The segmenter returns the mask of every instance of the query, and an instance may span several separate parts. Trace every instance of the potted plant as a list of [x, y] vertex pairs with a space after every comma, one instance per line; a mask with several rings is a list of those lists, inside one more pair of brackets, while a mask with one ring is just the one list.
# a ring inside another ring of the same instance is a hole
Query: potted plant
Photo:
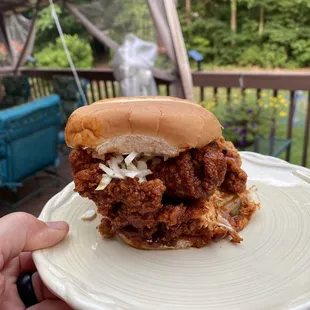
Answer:
[[226, 140], [232, 141], [239, 150], [244, 150], [253, 145], [258, 137], [269, 136], [272, 134], [272, 130], [276, 125], [276, 121], [278, 117], [285, 117], [288, 103], [282, 95], [275, 97], [269, 96], [264, 92], [261, 99], [257, 100], [255, 96], [245, 96], [234, 95], [230, 102], [224, 100], [220, 100], [200, 103], [206, 108], [216, 115], [223, 127], [223, 134]]

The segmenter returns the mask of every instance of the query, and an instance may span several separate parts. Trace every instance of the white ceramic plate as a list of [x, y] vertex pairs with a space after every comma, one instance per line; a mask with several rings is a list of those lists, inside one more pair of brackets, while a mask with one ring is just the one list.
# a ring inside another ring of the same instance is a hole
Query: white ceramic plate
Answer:
[[310, 175], [310, 170], [294, 166], [280, 160], [252, 153], [242, 153], [244, 168], [249, 176], [249, 185], [256, 184], [262, 207], [252, 220], [249, 226], [240, 233], [244, 240], [239, 246], [224, 240], [201, 249], [193, 249], [174, 251], [142, 251], [134, 249], [116, 240], [104, 240], [95, 229], [99, 222], [99, 217], [91, 222], [85, 222], [79, 219], [85, 211], [96, 208], [93, 203], [73, 192], [73, 183], [69, 185], [47, 203], [40, 216], [43, 221], [66, 220], [71, 227], [68, 237], [61, 243], [55, 247], [34, 253], [34, 259], [39, 272], [46, 285], [75, 309], [91, 310], [134, 309], [142, 310], [151, 309], [310, 309], [310, 185], [292, 173], [296, 169]]

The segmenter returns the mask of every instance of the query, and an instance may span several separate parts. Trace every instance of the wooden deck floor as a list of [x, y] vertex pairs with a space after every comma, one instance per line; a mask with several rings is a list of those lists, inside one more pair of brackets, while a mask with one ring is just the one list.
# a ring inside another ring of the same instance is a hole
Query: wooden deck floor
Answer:
[[[14, 212], [20, 211], [30, 213], [37, 217], [48, 200], [51, 198], [63, 188], [70, 182], [72, 181], [72, 177], [70, 165], [68, 161], [68, 156], [64, 155], [60, 155], [60, 164], [58, 168], [58, 172], [61, 177], [60, 182], [60, 186], [54, 185], [44, 190], [41, 194], [26, 201], [17, 208], [8, 207], [8, 206], [0, 202], [0, 217], [4, 216], [9, 213]], [[39, 186], [44, 186], [52, 180], [50, 177], [43, 172], [39, 172], [35, 178], [33, 176], [25, 181], [25, 186], [19, 190], [18, 195], [19, 197], [23, 197], [30, 193]]]

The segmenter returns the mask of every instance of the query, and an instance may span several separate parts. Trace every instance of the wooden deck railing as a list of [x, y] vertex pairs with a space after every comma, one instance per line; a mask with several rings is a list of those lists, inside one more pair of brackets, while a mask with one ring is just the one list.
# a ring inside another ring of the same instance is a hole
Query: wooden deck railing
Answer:
[[[117, 82], [114, 77], [113, 73], [111, 69], [93, 69], [89, 70], [79, 69], [77, 72], [80, 78], [88, 79], [90, 85], [88, 93], [86, 94], [88, 103], [91, 103], [102, 98], [112, 98], [118, 96], [119, 91], [119, 87]], [[21, 72], [29, 77], [33, 90], [32, 96], [36, 97], [47, 94], [51, 91], [52, 87], [52, 78], [55, 76], [72, 76], [72, 71], [69, 69], [27, 69], [23, 68]], [[169, 96], [170, 92], [169, 87], [172, 81], [167, 79], [167, 80], [156, 78], [155, 80], [159, 90]], [[43, 81], [45, 81], [45, 86], [43, 85]]]
[[[192, 76], [195, 89], [196, 99], [200, 101], [205, 101], [211, 97], [217, 103], [219, 94], [226, 95], [226, 102], [230, 102], [234, 91], [238, 90], [243, 98], [246, 96], [246, 89], [255, 89], [255, 94], [257, 102], [262, 97], [263, 91], [269, 91], [273, 97], [277, 97], [280, 92], [286, 91], [289, 103], [288, 112], [286, 139], [293, 139], [293, 125], [295, 106], [295, 92], [301, 90], [307, 92], [307, 104], [304, 113], [306, 114], [304, 118], [302, 138], [297, 138], [303, 140], [302, 146], [301, 163], [303, 166], [307, 166], [309, 142], [310, 112], [310, 74], [306, 73], [258, 72], [244, 72], [240, 73], [236, 72], [193, 72]], [[119, 90], [118, 83], [116, 82], [111, 69], [100, 69], [84, 70], [80, 69], [78, 72], [79, 77], [87, 79], [90, 84], [87, 94], [87, 99], [89, 103], [93, 102], [102, 98], [106, 98], [118, 96]], [[43, 96], [49, 94], [52, 90], [52, 78], [56, 75], [72, 75], [71, 70], [67, 69], [28, 69], [24, 68], [20, 71], [29, 77], [32, 87], [32, 97], [34, 98]], [[170, 95], [170, 90], [171, 80], [160, 79], [156, 79], [157, 86], [161, 95]], [[285, 160], [291, 161], [291, 148], [294, 148], [294, 142], [293, 145], [287, 147]], [[275, 127], [273, 124], [272, 132], [275, 136]]]

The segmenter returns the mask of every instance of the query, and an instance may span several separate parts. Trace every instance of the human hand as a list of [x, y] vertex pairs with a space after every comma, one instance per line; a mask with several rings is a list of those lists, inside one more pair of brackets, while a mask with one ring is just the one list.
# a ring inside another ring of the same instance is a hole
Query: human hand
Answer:
[[[32, 257], [32, 251], [52, 246], [60, 242], [67, 234], [69, 230], [68, 224], [64, 222], [56, 222], [44, 223], [28, 213], [15, 212], [0, 219], [0, 310], [55, 310], [70, 310], [71, 308], [64, 302], [60, 300], [45, 287], [36, 270]], [[18, 291], [16, 283], [19, 276], [24, 272], [28, 272], [32, 273], [32, 286], [38, 303], [28, 308], [24, 304], [21, 300]]]

